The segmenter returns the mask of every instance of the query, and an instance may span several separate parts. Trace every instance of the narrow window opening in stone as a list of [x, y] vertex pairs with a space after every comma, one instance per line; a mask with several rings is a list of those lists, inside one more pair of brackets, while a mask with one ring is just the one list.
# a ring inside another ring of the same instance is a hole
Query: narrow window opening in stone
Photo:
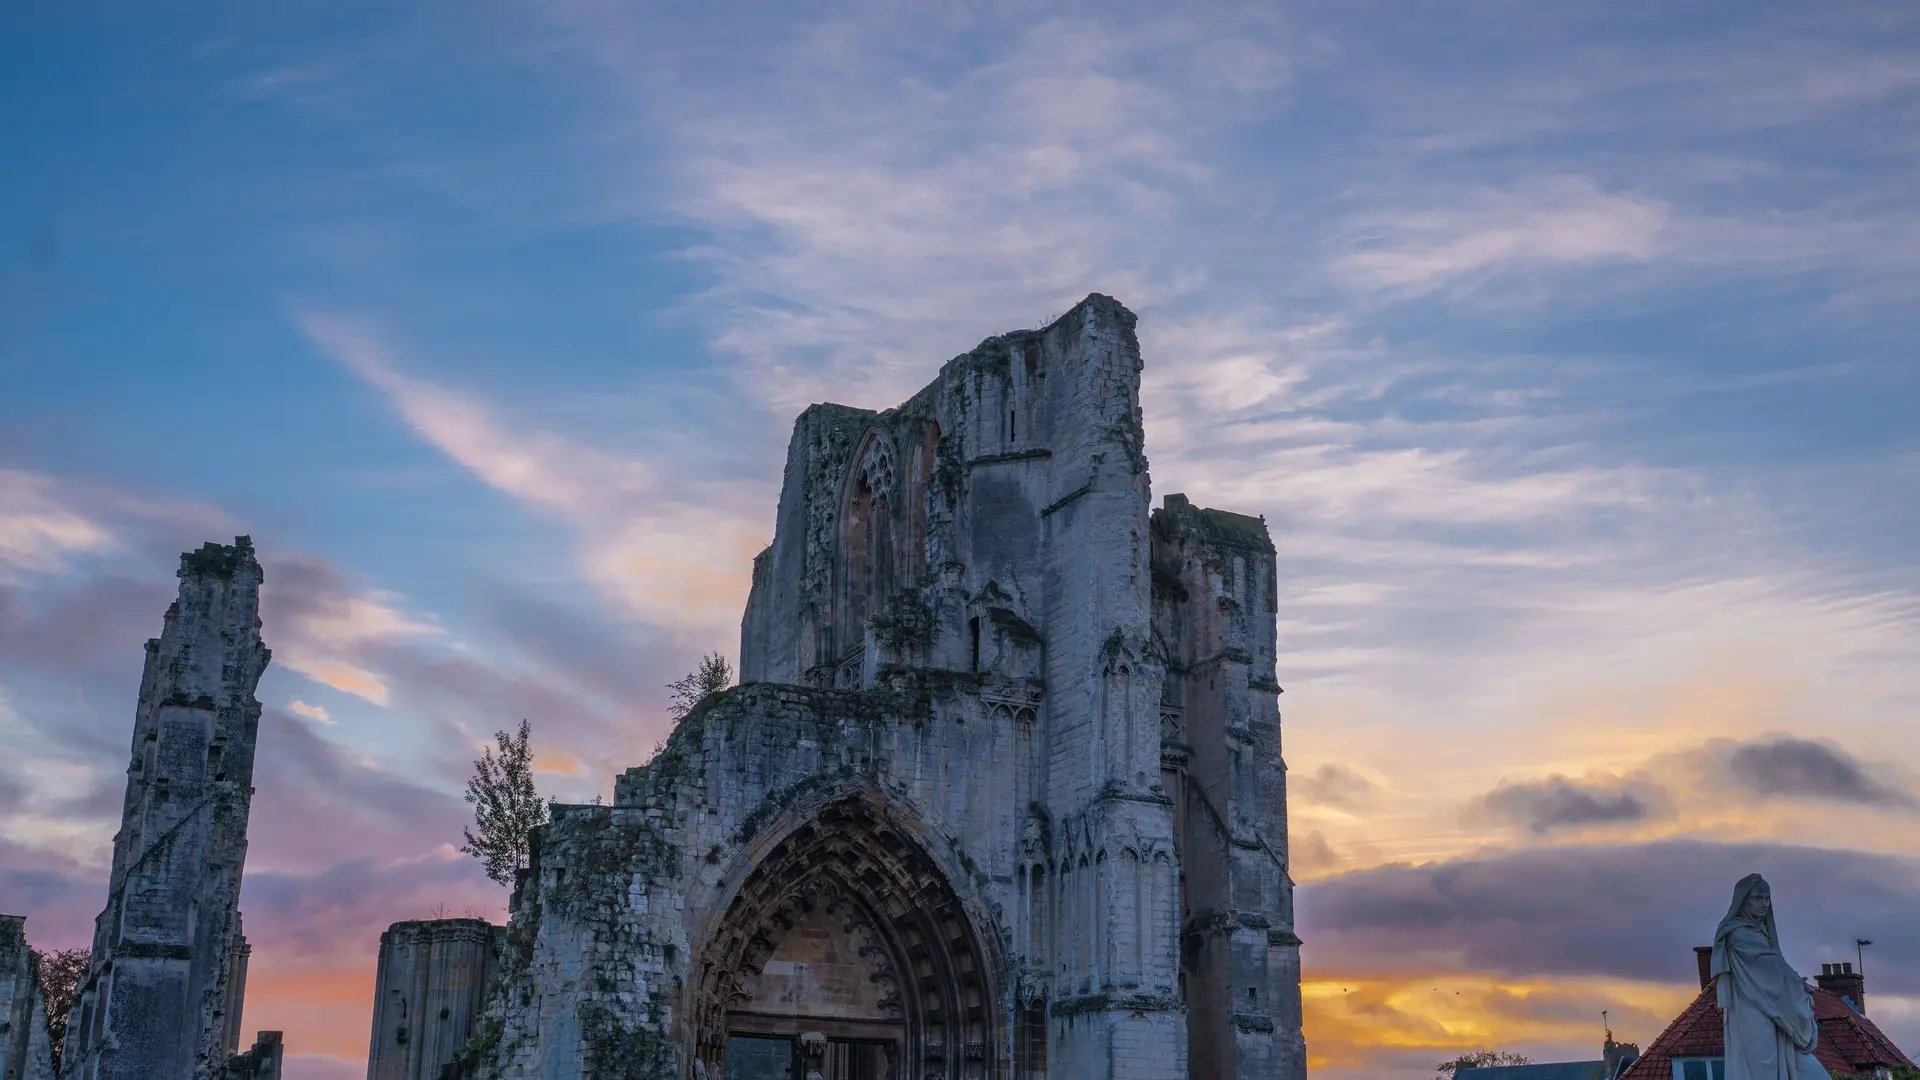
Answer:
[[1108, 914], [1107, 891], [1111, 884], [1107, 859], [1104, 851], [1099, 854], [1095, 864], [1093, 932], [1095, 936], [1094, 950], [1095, 980], [1104, 982], [1110, 975], [1114, 967], [1112, 952], [1114, 936], [1107, 925]]
[[977, 616], [969, 620], [969, 631], [971, 643], [971, 670], [976, 673], [980, 671], [982, 641], [980, 620]]
[[1036, 866], [1032, 868], [1032, 883], [1029, 895], [1031, 906], [1030, 942], [1034, 969], [1040, 971], [1047, 970], [1047, 950], [1046, 945], [1049, 928], [1047, 924], [1047, 876], [1044, 867]]
[[1013, 411], [1009, 411], [1008, 418], [1008, 436], [1009, 442], [1017, 441], [1017, 434], [1016, 413]]
[[208, 777], [213, 780], [218, 781], [225, 779], [224, 761], [224, 740], [215, 740], [210, 746], [208, 750], [206, 769]]

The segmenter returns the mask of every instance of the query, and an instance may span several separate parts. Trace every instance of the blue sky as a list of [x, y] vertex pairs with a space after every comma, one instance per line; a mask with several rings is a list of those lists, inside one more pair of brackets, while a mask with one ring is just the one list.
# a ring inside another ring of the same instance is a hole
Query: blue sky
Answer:
[[[268, 560], [270, 672], [247, 906], [261, 978], [247, 1024], [286, 1026], [298, 1077], [358, 1075], [375, 927], [438, 905], [496, 911], [501, 898], [457, 856], [460, 783], [477, 740], [528, 715], [555, 795], [588, 799], [663, 735], [664, 684], [710, 648], [733, 653], [750, 557], [768, 538], [791, 416], [813, 400], [889, 406], [983, 336], [1040, 322], [1098, 290], [1140, 314], [1154, 488], [1268, 517], [1280, 553], [1282, 678], [1316, 1069], [1356, 1076], [1416, 1075], [1457, 1047], [1584, 1054], [1598, 1009], [1643, 1042], [1683, 997], [1691, 945], [1748, 864], [1804, 874], [1776, 888], [1802, 970], [1920, 894], [1920, 724], [1920, 524], [1916, 286], [1920, 283], [1920, 14], [1907, 4], [1048, 5], [729, 5], [701, 13], [616, 3], [11, 5], [0, 17], [0, 515], [0, 908], [27, 912], [36, 941], [77, 942], [98, 902], [142, 640], [156, 633], [179, 550], [248, 531]], [[1565, 896], [1568, 865], [1705, 868], [1599, 951], [1559, 946], [1560, 920], [1535, 918], [1538, 948], [1487, 952], [1463, 908], [1428, 953], [1313, 898], [1433, 892], [1473, 870], [1515, 895]], [[1920, 939], [1883, 928], [1876, 1013], [1911, 1049], [1920, 1044]], [[1461, 1016], [1417, 998], [1440, 973], [1481, 994]], [[1819, 886], [1849, 874], [1886, 886], [1884, 902]]]

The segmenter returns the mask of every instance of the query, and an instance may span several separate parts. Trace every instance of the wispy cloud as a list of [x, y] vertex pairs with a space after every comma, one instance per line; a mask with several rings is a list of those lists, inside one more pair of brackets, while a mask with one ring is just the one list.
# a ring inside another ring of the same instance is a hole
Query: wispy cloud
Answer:
[[296, 699], [291, 702], [288, 707], [294, 713], [308, 718], [325, 725], [332, 725], [334, 722], [329, 713], [324, 707], [310, 704]]
[[1666, 253], [1672, 210], [1657, 200], [1601, 190], [1590, 177], [1566, 176], [1533, 177], [1512, 190], [1482, 190], [1466, 194], [1456, 206], [1360, 215], [1346, 223], [1345, 253], [1335, 256], [1331, 267], [1340, 277], [1358, 287], [1405, 295], [1420, 295], [1444, 288], [1470, 286], [1502, 271], [1540, 274], [1562, 266], [1580, 267], [1648, 261]]
[[0, 566], [16, 571], [50, 572], [62, 569], [71, 555], [105, 550], [112, 542], [109, 533], [99, 524], [74, 510], [53, 495], [54, 479], [16, 470], [0, 470]]
[[604, 452], [554, 433], [507, 422], [492, 404], [400, 372], [380, 339], [358, 323], [336, 316], [306, 313], [298, 321], [315, 346], [385, 393], [407, 423], [423, 438], [492, 487], [543, 512], [556, 515], [575, 530], [582, 574], [613, 593], [635, 613], [663, 624], [694, 622], [713, 627], [737, 620], [753, 555], [771, 538], [764, 527], [748, 517], [751, 497], [771, 491], [765, 483], [745, 485], [683, 466], [664, 478], [655, 464]]

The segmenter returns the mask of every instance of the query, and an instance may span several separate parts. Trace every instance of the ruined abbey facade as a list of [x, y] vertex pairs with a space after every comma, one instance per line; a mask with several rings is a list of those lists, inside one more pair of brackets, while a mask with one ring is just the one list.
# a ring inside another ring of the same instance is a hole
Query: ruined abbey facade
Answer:
[[1005, 1080], [1140, 1078], [1305, 1078], [1275, 669], [1275, 554], [1262, 520], [1194, 506], [1177, 494], [1152, 508], [1139, 397], [1141, 360], [1130, 311], [1097, 294], [1045, 328], [1002, 335], [951, 361], [907, 403], [883, 412], [818, 404], [794, 424], [773, 544], [756, 559], [740, 645], [741, 686], [710, 697], [678, 724], [656, 759], [617, 778], [612, 804], [557, 807], [518, 886], [492, 992], [454, 1071], [478, 1078], [748, 1080]]

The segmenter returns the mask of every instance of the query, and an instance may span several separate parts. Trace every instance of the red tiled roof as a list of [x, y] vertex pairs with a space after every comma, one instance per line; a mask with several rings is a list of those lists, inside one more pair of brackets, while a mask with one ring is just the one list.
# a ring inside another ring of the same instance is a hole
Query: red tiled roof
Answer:
[[[1868, 1018], [1858, 1013], [1840, 996], [1816, 988], [1811, 995], [1820, 1035], [1814, 1056], [1836, 1077], [1858, 1076], [1873, 1071], [1875, 1067], [1914, 1064]], [[1619, 1080], [1672, 1080], [1672, 1060], [1687, 1057], [1720, 1057], [1724, 1052], [1723, 1018], [1711, 987], [1700, 994], [1651, 1044], [1641, 1057], [1624, 1072]]]

